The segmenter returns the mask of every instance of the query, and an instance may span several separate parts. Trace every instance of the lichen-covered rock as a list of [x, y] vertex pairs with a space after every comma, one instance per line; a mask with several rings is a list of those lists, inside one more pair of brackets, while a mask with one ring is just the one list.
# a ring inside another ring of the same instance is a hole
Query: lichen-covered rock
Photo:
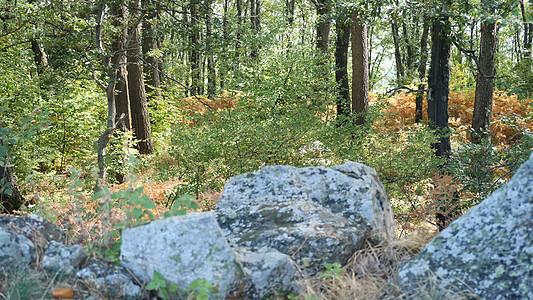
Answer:
[[145, 299], [147, 298], [140, 287], [134, 283], [134, 280], [127, 270], [120, 266], [110, 266], [106, 263], [101, 261], [96, 261], [76, 273], [76, 280], [78, 285], [83, 288], [94, 291], [97, 290], [99, 298], [110, 299], [125, 299], [130, 300]]
[[0, 269], [9, 267], [18, 264], [30, 264], [35, 263], [37, 259], [43, 252], [49, 241], [54, 240], [60, 241], [65, 237], [64, 233], [55, 225], [36, 215], [30, 215], [21, 217], [0, 216]]
[[326, 263], [346, 263], [355, 250], [360, 249], [369, 235], [377, 242], [394, 239], [394, 231], [392, 211], [385, 192], [374, 170], [361, 164], [351, 162], [331, 168], [319, 167], [296, 168], [289, 166], [270, 166], [253, 173], [239, 175], [233, 178], [225, 185], [223, 195], [219, 198], [216, 210], [217, 220], [232, 245], [256, 248], [269, 247], [295, 258], [296, 262], [310, 273], [315, 273]]
[[131, 270], [135, 276], [146, 283], [152, 281], [154, 271], [160, 273], [165, 279], [178, 285], [183, 294], [187, 292], [193, 280], [205, 280], [218, 288], [218, 292], [211, 294], [209, 299], [223, 299], [240, 288], [249, 286], [242, 281], [244, 274], [215, 219], [214, 214], [210, 212], [204, 213], [191, 213], [185, 216], [168, 218], [152, 222], [143, 226], [127, 229], [123, 232], [120, 260], [123, 266]]
[[35, 247], [32, 241], [25, 237], [24, 235], [15, 233], [8, 231], [3, 228], [0, 228], [0, 272], [3, 269], [7, 269], [16, 265], [21, 264], [27, 265], [31, 263], [34, 259], [35, 255]]
[[54, 276], [58, 275], [60, 278], [72, 276], [81, 266], [85, 261], [87, 257], [83, 249], [80, 245], [75, 245], [68, 247], [61, 243], [55, 241], [51, 241], [46, 248], [42, 261], [42, 268]]
[[404, 289], [413, 293], [419, 286], [439, 284], [442, 288], [437, 297], [444, 297], [449, 290], [472, 291], [486, 299], [533, 299], [533, 153], [527, 162], [522, 165], [508, 183], [450, 225], [437, 236], [418, 254], [399, 270], [400, 281]]
[[292, 259], [276, 250], [265, 248], [253, 249], [242, 247], [233, 249], [242, 267], [244, 272], [254, 287], [254, 292], [250, 295], [252, 299], [263, 299], [265, 296], [276, 293], [282, 295], [299, 292], [296, 280], [298, 279], [297, 267]]

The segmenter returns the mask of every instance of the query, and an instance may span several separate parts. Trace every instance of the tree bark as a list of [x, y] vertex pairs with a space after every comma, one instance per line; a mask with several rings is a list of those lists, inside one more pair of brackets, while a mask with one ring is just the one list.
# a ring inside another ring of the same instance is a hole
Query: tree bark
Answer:
[[414, 54], [412, 45], [410, 41], [411, 41], [411, 37], [409, 35], [409, 31], [406, 22], [403, 22], [402, 26], [403, 32], [403, 38], [406, 48], [406, 57], [405, 61], [406, 65], [408, 71], [407, 74], [410, 75], [410, 73], [413, 68], [413, 60]]
[[197, 0], [191, 0], [189, 4], [189, 8], [191, 19], [190, 38], [190, 54], [189, 54], [191, 73], [191, 95], [195, 95], [199, 94], [200, 76], [200, 67], [199, 42], [199, 32], [197, 26], [194, 24], [197, 24], [199, 20], [199, 7], [198, 9], [199, 1]]
[[34, 54], [34, 60], [37, 67], [37, 71], [38, 75], [42, 74], [47, 70], [48, 66], [48, 58], [44, 49], [42, 45], [35, 39], [31, 39], [31, 47]]
[[397, 83], [398, 85], [402, 85], [402, 82], [405, 74], [403, 65], [402, 60], [400, 46], [400, 39], [398, 29], [398, 27], [395, 19], [393, 19], [391, 23], [391, 26], [394, 46], [395, 52], [395, 59]]
[[117, 66], [115, 89], [115, 98], [116, 114], [115, 118], [119, 117], [124, 114], [124, 121], [118, 124], [118, 129], [124, 132], [131, 130], [130, 113], [130, 104], [128, 88], [128, 82], [126, 64], [127, 66], [127, 60], [126, 56], [121, 54], [125, 46], [128, 34], [127, 22], [128, 14], [128, 10], [125, 3], [117, 2], [110, 5], [110, 10], [113, 20], [112, 22], [114, 27], [121, 28], [119, 33], [114, 38], [111, 47], [114, 55], [110, 63], [114, 66]]
[[450, 135], [448, 120], [449, 116], [448, 109], [449, 79], [449, 71], [450, 45], [447, 39], [448, 35], [447, 28], [451, 27], [448, 17], [440, 18], [434, 20], [431, 31], [432, 35], [432, 45], [430, 69], [428, 80], [429, 93], [428, 94], [428, 117], [430, 128], [435, 129], [439, 137], [439, 141], [431, 146], [435, 149], [437, 156], [448, 156], [451, 149], [449, 133]]
[[[151, 131], [145, 87], [143, 75], [142, 66], [140, 62], [140, 58], [142, 54], [141, 45], [141, 36], [140, 27], [138, 26], [133, 30], [131, 42], [128, 48], [128, 64], [127, 68], [128, 72], [128, 88], [130, 99], [130, 105], [132, 121], [132, 126], [134, 130], [134, 135], [137, 141], [137, 145], [136, 146], [141, 154], [153, 154], [153, 147], [151, 137]], [[139, 1], [137, 0], [130, 1], [130, 7], [132, 7], [132, 14], [138, 15]]]
[[489, 21], [484, 21], [481, 26], [481, 37], [479, 58], [478, 67], [478, 73], [476, 79], [476, 86], [474, 110], [472, 124], [472, 142], [478, 144], [484, 139], [490, 138], [490, 126], [492, 113], [493, 95], [493, 79], [495, 75], [495, 64], [494, 62], [496, 50], [496, 23]]
[[328, 0], [318, 0], [314, 3], [317, 10], [317, 49], [323, 54], [327, 54], [329, 51], [330, 29], [331, 28], [330, 19], [329, 13], [331, 12], [331, 2]]
[[145, 88], [149, 100], [155, 97], [160, 97], [161, 95], [160, 91], [161, 79], [159, 71], [161, 68], [161, 60], [157, 57], [148, 53], [159, 49], [159, 43], [157, 33], [157, 20], [159, 14], [155, 6], [155, 0], [142, 0], [141, 3], [142, 7], [147, 13], [144, 21], [142, 24], [142, 49], [143, 57], [147, 64], [147, 66], [143, 68], [145, 79]]
[[[250, 0], [251, 6], [251, 11], [250, 18], [252, 30], [256, 33], [254, 34], [259, 34], [260, 28], [260, 4], [261, 6], [260, 0]], [[251, 52], [250, 56], [255, 59], [259, 58], [258, 57], [258, 52], [260, 48], [259, 44], [255, 43]]]
[[424, 92], [425, 86], [424, 82], [426, 78], [427, 53], [427, 46], [429, 30], [429, 22], [424, 20], [423, 30], [420, 42], [420, 53], [419, 74], [419, 80], [420, 82], [418, 86], [418, 90], [415, 101], [415, 122], [418, 123], [423, 120], [423, 108]]
[[369, 81], [368, 36], [367, 38], [368, 32], [367, 25], [363, 23], [358, 16], [357, 11], [352, 12], [352, 114], [356, 116], [356, 125], [363, 125], [366, 121], [365, 113], [369, 104]]
[[[5, 146], [1, 136], [0, 137], [0, 152], [3, 156], [0, 156], [0, 212], [4, 211], [11, 214], [14, 210], [18, 210], [23, 204], [24, 200], [17, 186], [10, 161], [7, 151], [7, 147]], [[1, 123], [0, 128], [1, 130]]]
[[208, 96], [214, 95], [216, 91], [216, 74], [212, 44], [212, 38], [213, 40], [212, 31], [212, 22], [211, 18], [212, 12], [212, 0], [205, 0], [204, 5], [205, 3], [205, 8], [206, 14], [205, 18], [206, 22], [206, 44], [207, 66], [207, 77], [208, 81], [207, 88], [207, 92]]
[[336, 22], [336, 31], [337, 35], [335, 53], [335, 76], [337, 84], [337, 117], [342, 121], [346, 121], [350, 115], [350, 105], [351, 107], [350, 98], [349, 84], [348, 71], [348, 52], [350, 40], [350, 23], [349, 17], [344, 14], [338, 18]]
[[228, 39], [228, 18], [229, 0], [224, 0], [223, 5], [223, 19], [222, 23], [223, 29], [223, 47], [222, 45], [223, 52], [221, 56], [222, 56], [222, 63], [219, 68], [220, 86], [221, 90], [225, 88], [225, 72], [226, 74], [225, 65], [226, 65], [225, 61], [227, 58], [227, 46], [226, 46]]

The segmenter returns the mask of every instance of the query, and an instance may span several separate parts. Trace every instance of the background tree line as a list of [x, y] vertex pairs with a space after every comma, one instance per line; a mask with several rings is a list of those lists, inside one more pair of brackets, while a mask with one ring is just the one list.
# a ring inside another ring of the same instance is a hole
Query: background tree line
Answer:
[[[170, 151], [187, 169], [189, 181], [200, 181], [200, 174], [207, 174], [213, 159], [220, 157], [236, 163], [222, 177], [247, 170], [241, 161], [255, 155], [262, 160], [250, 168], [266, 163], [300, 163], [278, 150], [291, 146], [297, 149], [318, 136], [338, 151], [355, 151], [342, 140], [357, 140], [358, 135], [369, 135], [375, 116], [369, 106], [369, 94], [371, 90], [392, 93], [403, 91], [416, 93], [416, 122], [423, 122], [426, 114], [428, 127], [436, 132], [437, 139], [430, 142], [437, 156], [449, 157], [451, 151], [448, 100], [452, 78], [462, 88], [476, 88], [471, 141], [480, 145], [490, 136], [493, 90], [495, 85], [502, 90], [526, 96], [532, 91], [531, 64], [533, 27], [530, 2], [501, 0], [476, 2], [444, 0], [415, 1], [259, 0], [206, 0], [174, 1], [170, 0], [12, 1], [0, 1], [0, 64], [3, 70], [0, 88], [0, 110], [3, 199], [14, 198], [19, 200], [2, 201], [9, 211], [21, 205], [20, 194], [13, 183], [12, 167], [20, 180], [31, 181], [32, 176], [52, 171], [62, 173], [69, 167], [95, 158], [100, 183], [111, 178], [123, 183], [128, 166], [127, 155], [133, 151], [145, 155], [168, 149], [170, 143], [184, 146]], [[172, 113], [173, 109], [184, 104], [179, 99], [187, 97], [208, 113], [213, 113], [225, 93], [242, 97], [237, 106], [248, 114], [237, 117], [229, 112], [220, 118], [227, 122], [221, 129], [209, 122], [206, 136], [190, 135]], [[210, 149], [213, 137], [233, 143]], [[253, 139], [265, 134], [262, 142]], [[188, 147], [190, 154], [179, 152]], [[422, 108], [427, 97], [427, 111]]]

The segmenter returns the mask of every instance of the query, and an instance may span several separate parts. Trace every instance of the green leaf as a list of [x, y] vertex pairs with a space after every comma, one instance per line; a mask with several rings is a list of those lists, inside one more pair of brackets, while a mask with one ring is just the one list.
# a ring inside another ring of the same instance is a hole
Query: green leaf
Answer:
[[150, 209], [155, 209], [156, 207], [152, 201], [146, 195], [142, 195], [142, 197], [140, 199], [140, 203], [139, 203], [142, 207]]
[[143, 212], [142, 208], [138, 207], [134, 207], [132, 211], [132, 215], [135, 219], [139, 220], [143, 216]]

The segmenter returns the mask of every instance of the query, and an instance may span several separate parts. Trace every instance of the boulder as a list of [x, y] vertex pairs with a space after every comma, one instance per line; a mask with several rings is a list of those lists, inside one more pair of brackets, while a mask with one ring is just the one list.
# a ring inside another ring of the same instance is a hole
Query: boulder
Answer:
[[87, 257], [83, 249], [80, 245], [74, 245], [69, 247], [56, 241], [51, 241], [46, 248], [42, 261], [42, 268], [53, 276], [59, 276], [60, 278], [69, 277], [75, 274], [75, 273], [82, 265], [86, 261]]
[[42, 254], [48, 243], [53, 240], [60, 241], [64, 239], [65, 235], [58, 227], [39, 216], [35, 215], [30, 215], [21, 217], [0, 216], [0, 269], [9, 267], [15, 264], [34, 264]]
[[338, 263], [345, 264], [354, 252], [362, 248], [365, 240], [369, 237], [376, 243], [394, 239], [394, 226], [392, 210], [383, 187], [375, 171], [367, 166], [358, 163], [350, 162], [333, 168], [317, 167], [296, 168], [289, 166], [268, 166], [254, 173], [242, 174], [232, 178], [225, 186], [223, 195], [219, 198], [216, 210], [217, 220], [231, 245], [255, 248], [265, 247], [275, 249], [294, 258], [309, 273], [316, 273], [327, 263]]
[[[399, 273], [400, 283], [406, 291], [413, 293], [419, 287], [433, 290], [434, 298], [450, 297], [450, 291], [470, 291], [486, 299], [533, 299], [533, 153], [530, 157], [518, 170], [509, 182], [451, 224], [437, 236], [410, 261], [400, 268]], [[435, 291], [435, 286], [441, 287]]]
[[155, 270], [168, 281], [176, 284], [180, 289], [180, 296], [186, 298], [191, 283], [195, 280], [206, 280], [219, 290], [210, 295], [210, 299], [224, 299], [235, 293], [240, 294], [236, 299], [243, 299], [250, 288], [249, 284], [243, 280], [244, 274], [215, 219], [214, 214], [210, 212], [204, 213], [190, 213], [184, 216], [174, 217], [158, 220], [142, 226], [123, 230], [120, 260], [123, 266], [129, 269], [137, 278], [146, 283], [151, 282]]
[[120, 266], [111, 266], [107, 263], [102, 261], [96, 261], [76, 273], [76, 283], [81, 287], [98, 293], [100, 299], [125, 299], [130, 300], [145, 299], [147, 298], [140, 286], [139, 286], [134, 283], [134, 279], [126, 269]]

